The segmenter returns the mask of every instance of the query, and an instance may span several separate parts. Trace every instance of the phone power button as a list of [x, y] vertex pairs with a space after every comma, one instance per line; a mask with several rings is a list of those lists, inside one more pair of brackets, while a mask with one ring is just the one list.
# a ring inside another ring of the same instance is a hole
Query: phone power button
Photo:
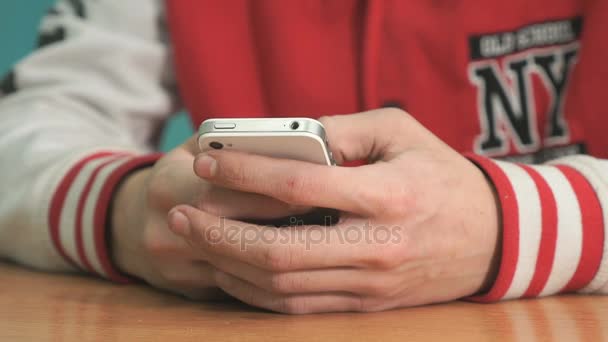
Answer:
[[217, 129], [234, 129], [236, 126], [236, 124], [232, 123], [216, 123], [215, 125], [214, 123], [214, 128]]

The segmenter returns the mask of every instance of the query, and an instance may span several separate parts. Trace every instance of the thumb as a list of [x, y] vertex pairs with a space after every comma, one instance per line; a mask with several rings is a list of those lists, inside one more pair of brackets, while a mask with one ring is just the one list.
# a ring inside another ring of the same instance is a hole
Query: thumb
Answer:
[[391, 159], [397, 154], [416, 143], [416, 137], [423, 137], [420, 131], [425, 129], [405, 112], [395, 108], [385, 108], [349, 115], [326, 116], [319, 119], [325, 128], [332, 153], [339, 164], [346, 162], [365, 159], [370, 161], [383, 160], [387, 161]]
[[200, 149], [198, 145], [198, 135], [199, 134], [195, 133], [190, 137], [179, 147], [183, 149], [187, 152], [192, 155], [196, 155], [200, 153]]

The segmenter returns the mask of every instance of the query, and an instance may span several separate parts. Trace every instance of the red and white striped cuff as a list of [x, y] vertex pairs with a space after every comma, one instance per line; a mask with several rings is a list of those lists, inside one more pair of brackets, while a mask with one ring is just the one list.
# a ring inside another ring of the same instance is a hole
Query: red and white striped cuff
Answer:
[[117, 282], [129, 282], [129, 278], [119, 272], [112, 264], [106, 240], [107, 214], [113, 192], [121, 180], [129, 173], [138, 168], [150, 165], [160, 158], [160, 154], [154, 154], [143, 156], [135, 156], [129, 153], [111, 152], [99, 152], [87, 156], [76, 162], [69, 170], [60, 182], [53, 195], [48, 214], [48, 220], [51, 239], [57, 251], [63, 258], [74, 266], [110, 279]]
[[602, 200], [590, 181], [578, 168], [563, 164], [533, 166], [497, 161], [478, 156], [466, 156], [483, 170], [495, 186], [502, 210], [502, 257], [498, 276], [489, 292], [472, 298], [473, 301], [488, 302], [516, 298], [545, 296], [563, 292], [590, 291], [598, 288], [606, 281], [604, 273], [599, 271], [606, 267], [604, 217], [608, 217], [608, 202]]

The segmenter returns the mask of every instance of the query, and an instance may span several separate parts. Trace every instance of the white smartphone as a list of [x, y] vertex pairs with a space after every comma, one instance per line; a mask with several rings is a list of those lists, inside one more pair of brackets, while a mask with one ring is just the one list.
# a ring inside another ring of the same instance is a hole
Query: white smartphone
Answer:
[[324, 126], [319, 121], [308, 118], [215, 118], [204, 121], [199, 128], [198, 144], [201, 151], [206, 151], [214, 149], [226, 149], [279, 158], [290, 159], [326, 165], [335, 165], [331, 152], [328, 147]]

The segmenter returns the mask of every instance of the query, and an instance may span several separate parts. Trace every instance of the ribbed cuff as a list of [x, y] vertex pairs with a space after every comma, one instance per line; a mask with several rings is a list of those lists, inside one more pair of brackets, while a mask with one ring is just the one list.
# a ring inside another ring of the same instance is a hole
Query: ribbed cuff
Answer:
[[139, 168], [151, 165], [160, 158], [161, 154], [153, 154], [142, 156], [135, 156], [127, 153], [113, 152], [107, 151], [89, 155], [76, 162], [62, 179], [54, 193], [52, 198], [48, 215], [50, 234], [55, 248], [62, 257], [76, 267], [109, 279], [116, 282], [130, 282], [129, 278], [118, 271], [112, 263], [106, 240], [106, 230], [109, 225], [107, 221], [108, 211], [115, 188], [126, 175]]
[[544, 296], [558, 293], [578, 291], [586, 287], [594, 280], [602, 263], [604, 244], [604, 215], [600, 201], [590, 182], [576, 169], [566, 165], [547, 165], [537, 166], [517, 164], [498, 161], [474, 155], [467, 155], [469, 159], [482, 169], [495, 186], [500, 202], [502, 214], [502, 256], [498, 275], [492, 287], [487, 293], [470, 298], [475, 301], [490, 302], [515, 298]]

